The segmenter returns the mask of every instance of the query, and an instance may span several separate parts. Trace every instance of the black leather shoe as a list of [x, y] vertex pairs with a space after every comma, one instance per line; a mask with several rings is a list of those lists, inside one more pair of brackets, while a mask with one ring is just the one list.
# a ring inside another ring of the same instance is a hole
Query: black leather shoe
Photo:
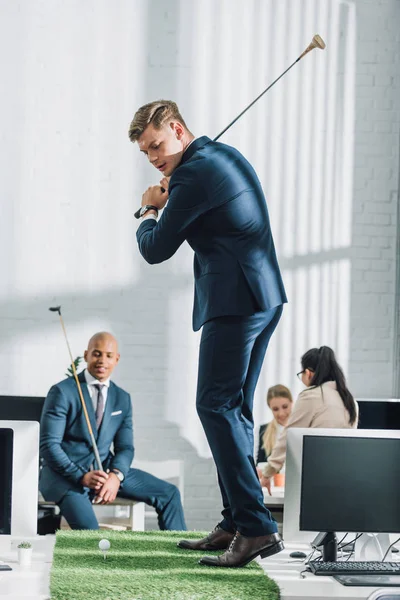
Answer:
[[246, 537], [237, 532], [234, 537], [231, 544], [224, 554], [217, 556], [205, 556], [198, 562], [203, 565], [222, 567], [242, 567], [246, 565], [258, 556], [265, 558], [273, 555], [283, 550], [284, 546], [279, 534], [275, 533], [263, 536], [251, 537]]
[[223, 529], [218, 524], [215, 529], [207, 536], [199, 540], [182, 540], [176, 545], [181, 548], [200, 551], [207, 551], [224, 550], [228, 548], [234, 537], [234, 534]]

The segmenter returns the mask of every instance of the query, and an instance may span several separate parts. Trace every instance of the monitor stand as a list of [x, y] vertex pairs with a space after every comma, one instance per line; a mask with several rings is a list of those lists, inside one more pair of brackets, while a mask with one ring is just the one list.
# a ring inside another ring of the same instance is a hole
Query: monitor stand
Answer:
[[337, 537], [335, 532], [320, 532], [314, 539], [311, 543], [311, 546], [316, 549], [320, 549], [322, 547], [323, 562], [337, 562], [337, 554], [338, 548]]

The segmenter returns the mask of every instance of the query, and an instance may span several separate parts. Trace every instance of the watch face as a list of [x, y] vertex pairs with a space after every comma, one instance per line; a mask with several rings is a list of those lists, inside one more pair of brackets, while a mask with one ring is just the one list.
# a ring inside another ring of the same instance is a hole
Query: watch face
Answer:
[[154, 206], [150, 205], [146, 205], [142, 207], [140, 211], [140, 216], [142, 216], [149, 210], [156, 210], [156, 208]]

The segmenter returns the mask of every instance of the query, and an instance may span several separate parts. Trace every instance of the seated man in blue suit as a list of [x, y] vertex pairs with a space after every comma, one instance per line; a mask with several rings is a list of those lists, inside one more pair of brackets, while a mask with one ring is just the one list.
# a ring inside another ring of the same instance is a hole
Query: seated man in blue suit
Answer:
[[[62, 514], [72, 529], [98, 529], [98, 522], [94, 513], [92, 502], [107, 504], [115, 500], [116, 496], [144, 502], [156, 508], [160, 530], [186, 530], [179, 490], [175, 486], [138, 469], [130, 468], [134, 454], [131, 398], [128, 393], [110, 381], [110, 376], [120, 357], [116, 340], [110, 333], [100, 332], [91, 338], [84, 356], [88, 367], [78, 376], [104, 471], [91, 469], [95, 459], [75, 379], [71, 377], [53, 386], [47, 395], [41, 418], [40, 451], [43, 462], [39, 484], [40, 490], [46, 500], [57, 502]], [[113, 451], [109, 450], [113, 443]]]
[[[193, 137], [174, 102], [161, 100], [142, 106], [136, 113], [130, 127], [129, 137], [164, 176], [160, 186], [151, 186], [142, 197], [141, 223], [137, 231], [139, 250], [146, 261], [152, 264], [168, 260], [186, 239], [194, 251], [194, 267], [195, 287], [193, 321], [194, 331], [203, 327], [200, 348], [197, 393], [197, 409], [216, 464], [223, 505], [222, 520], [211, 534], [199, 541], [181, 540], [179, 547], [193, 550], [226, 550], [221, 556], [203, 556], [200, 563], [213, 566], [242, 567], [258, 556], [270, 556], [283, 549], [276, 525], [264, 504], [262, 491], [254, 464], [253, 411], [254, 392], [269, 340], [280, 318], [286, 298], [274, 247], [265, 198], [259, 181], [249, 162], [233, 147], [211, 141], [207, 136]], [[158, 211], [165, 207], [162, 216], [158, 221]]]

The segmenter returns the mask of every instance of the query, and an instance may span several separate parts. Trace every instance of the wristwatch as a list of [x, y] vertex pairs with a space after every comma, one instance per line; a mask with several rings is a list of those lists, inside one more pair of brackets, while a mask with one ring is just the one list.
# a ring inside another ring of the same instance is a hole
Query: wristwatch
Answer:
[[124, 479], [124, 476], [121, 471], [120, 471], [117, 469], [111, 469], [111, 473], [112, 471], [118, 478], [121, 483]]
[[154, 210], [157, 214], [158, 217], [158, 210], [159, 210], [156, 206], [152, 205], [144, 205], [146, 206], [142, 206], [139, 210], [134, 213], [134, 215], [137, 219], [141, 218], [144, 214], [150, 210]]

